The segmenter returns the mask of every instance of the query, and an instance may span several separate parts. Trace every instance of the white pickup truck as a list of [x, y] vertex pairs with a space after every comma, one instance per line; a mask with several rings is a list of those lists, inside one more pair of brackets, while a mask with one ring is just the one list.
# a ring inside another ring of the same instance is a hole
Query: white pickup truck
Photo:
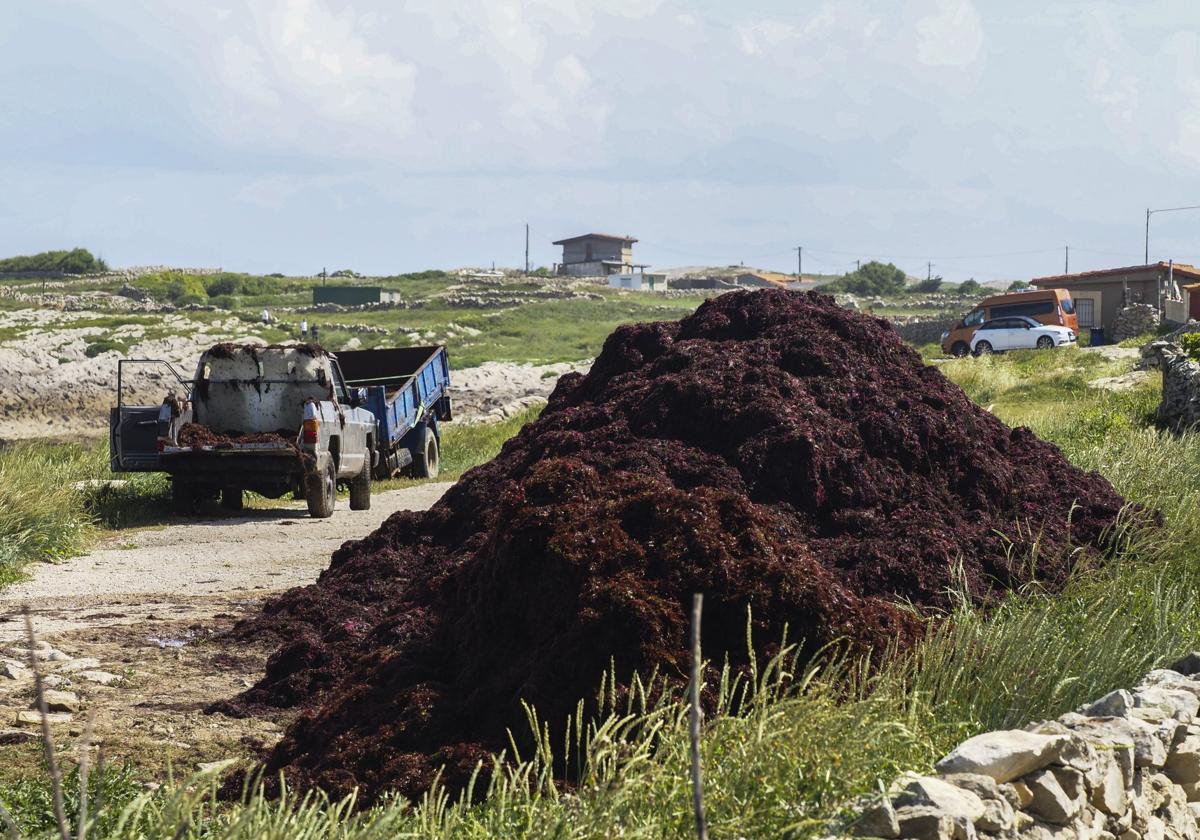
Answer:
[[[375, 414], [362, 406], [366, 389], [347, 387], [335, 357], [312, 344], [278, 347], [219, 344], [202, 353], [191, 381], [172, 370], [184, 393], [172, 394], [159, 406], [128, 406], [119, 399], [110, 421], [113, 471], [162, 471], [170, 474], [175, 505], [180, 512], [193, 512], [201, 501], [218, 497], [226, 509], [241, 509], [245, 490], [275, 499], [290, 492], [306, 499], [312, 517], [332, 516], [338, 483], [349, 485], [351, 510], [370, 507], [372, 469], [377, 459]], [[154, 360], [125, 360], [121, 364], [158, 362]], [[119, 368], [118, 394], [124, 372]]]

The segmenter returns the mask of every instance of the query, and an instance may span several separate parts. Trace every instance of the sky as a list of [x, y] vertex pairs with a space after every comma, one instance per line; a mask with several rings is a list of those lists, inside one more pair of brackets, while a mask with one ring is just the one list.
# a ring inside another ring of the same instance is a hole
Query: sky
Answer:
[[[375, 275], [453, 266], [523, 265], [525, 223], [531, 227], [531, 263], [548, 266], [561, 256], [551, 241], [589, 231], [635, 235], [635, 259], [658, 267], [739, 264], [794, 271], [801, 246], [805, 272], [843, 273], [860, 260], [884, 258], [921, 277], [929, 270], [950, 280], [1018, 279], [1062, 272], [1069, 245], [1071, 270], [1142, 263], [1146, 210], [1200, 204], [1200, 4], [1194, 1], [1056, 2], [1017, 0], [590, 0], [259, 0], [241, 3], [194, 0], [37, 0], [0, 6], [0, 256], [82, 245], [117, 266], [160, 264], [302, 274], [347, 268]], [[1200, 209], [1152, 216], [1150, 258], [1200, 263]]]

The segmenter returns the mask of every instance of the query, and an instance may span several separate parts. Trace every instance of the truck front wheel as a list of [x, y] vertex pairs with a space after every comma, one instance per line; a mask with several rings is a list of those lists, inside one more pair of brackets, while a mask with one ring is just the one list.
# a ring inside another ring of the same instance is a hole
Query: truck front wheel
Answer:
[[417, 476], [423, 478], [436, 478], [439, 473], [439, 447], [437, 438], [430, 426], [424, 426], [422, 437], [414, 462], [414, 470]]
[[336, 483], [333, 462], [329, 459], [324, 468], [320, 468], [305, 477], [306, 482], [305, 495], [310, 515], [315, 518], [327, 518], [333, 515], [336, 498]]
[[367, 461], [358, 475], [349, 484], [349, 501], [351, 510], [369, 510], [371, 503], [371, 464]]

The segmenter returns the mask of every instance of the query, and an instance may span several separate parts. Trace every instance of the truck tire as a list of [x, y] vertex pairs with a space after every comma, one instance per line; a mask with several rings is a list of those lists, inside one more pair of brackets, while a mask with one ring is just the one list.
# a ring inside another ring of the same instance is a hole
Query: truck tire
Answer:
[[351, 510], [369, 510], [371, 505], [371, 465], [368, 461], [363, 467], [358, 476], [352, 479], [349, 484], [349, 504]]
[[439, 473], [439, 447], [437, 438], [432, 429], [427, 425], [423, 428], [420, 446], [415, 454], [413, 468], [416, 476], [422, 478], [436, 478]]
[[244, 507], [244, 494], [240, 488], [235, 488], [227, 487], [222, 489], [221, 494], [221, 507], [226, 510], [231, 511], [241, 511]]
[[328, 518], [333, 515], [336, 499], [336, 480], [333, 463], [330, 459], [322, 470], [321, 468], [306, 476], [305, 496], [309, 513], [313, 518]]
[[182, 515], [192, 515], [198, 512], [200, 499], [196, 489], [186, 482], [179, 479], [173, 479], [171, 483], [172, 506], [175, 512]]

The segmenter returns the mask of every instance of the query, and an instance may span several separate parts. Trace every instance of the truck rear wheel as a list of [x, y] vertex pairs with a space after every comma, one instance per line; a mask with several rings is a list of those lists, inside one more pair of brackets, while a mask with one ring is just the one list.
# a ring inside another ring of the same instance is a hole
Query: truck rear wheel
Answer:
[[333, 515], [336, 499], [336, 481], [333, 463], [331, 458], [323, 469], [319, 469], [306, 476], [306, 482], [305, 495], [310, 515], [315, 518], [327, 518]]
[[242, 490], [238, 488], [227, 487], [222, 489], [221, 494], [221, 507], [226, 510], [233, 511], [239, 511], [243, 510], [244, 504], [244, 498]]
[[181, 479], [172, 479], [171, 485], [172, 505], [175, 513], [185, 515], [193, 515], [199, 513], [202, 498], [202, 494], [197, 487]]
[[351, 480], [349, 487], [349, 501], [351, 510], [369, 510], [371, 505], [371, 465], [368, 461], [363, 467], [358, 476]]
[[421, 444], [414, 460], [414, 471], [417, 477], [426, 478], [436, 478], [439, 473], [439, 447], [436, 435], [429, 426], [425, 426], [423, 430]]

